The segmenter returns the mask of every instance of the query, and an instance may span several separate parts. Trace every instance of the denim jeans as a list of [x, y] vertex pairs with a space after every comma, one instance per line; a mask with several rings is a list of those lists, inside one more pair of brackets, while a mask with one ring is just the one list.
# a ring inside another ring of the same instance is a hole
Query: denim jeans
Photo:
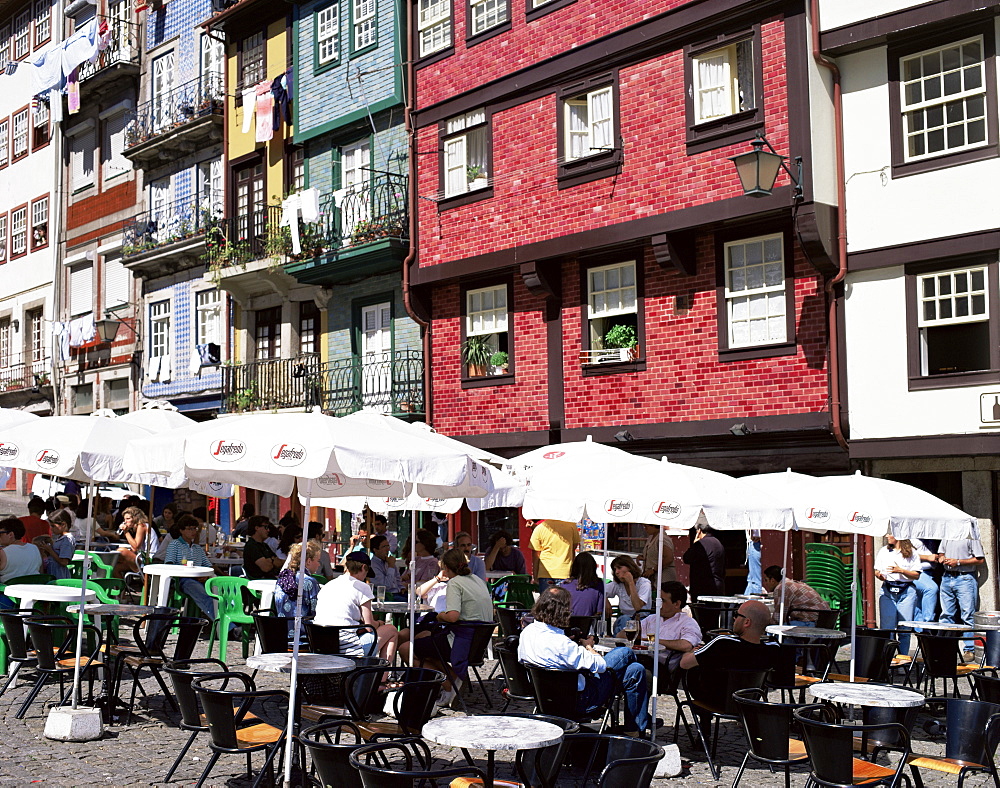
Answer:
[[[976, 611], [978, 606], [978, 586], [975, 573], [952, 574], [946, 572], [942, 580], [940, 591], [940, 596], [942, 611], [940, 620], [944, 623], [958, 623], [972, 626], [973, 622], [973, 615]], [[974, 649], [974, 640], [964, 640], [964, 649], [970, 651]]]
[[[917, 594], [917, 600], [914, 620], [931, 622], [936, 621], [936, 613], [939, 591], [938, 586], [934, 579], [925, 572], [921, 572], [914, 584]], [[918, 627], [915, 631], [921, 631]]]
[[758, 594], [763, 593], [761, 569], [761, 541], [749, 541], [747, 545], [747, 560], [748, 572], [747, 583], [744, 594]]
[[816, 621], [803, 621], [789, 620], [788, 623], [789, 626], [806, 627], [816, 627]]
[[621, 682], [625, 692], [626, 707], [625, 716], [625, 731], [647, 731], [650, 725], [650, 719], [647, 706], [649, 691], [646, 680], [645, 668], [637, 662], [634, 653], [628, 647], [617, 647], [604, 656], [608, 668], [605, 673], [594, 676], [587, 676], [585, 686], [577, 700], [578, 710], [583, 713], [592, 713], [608, 698], [614, 689], [616, 679]]
[[197, 579], [193, 578], [177, 578], [178, 586], [183, 593], [195, 602], [198, 608], [202, 611], [209, 621], [214, 621], [216, 617], [215, 612], [214, 600], [210, 597], [205, 589], [204, 584]]
[[[913, 584], [909, 583], [901, 589], [899, 593], [892, 593], [889, 587], [884, 584], [880, 592], [879, 601], [879, 611], [880, 627], [887, 629], [896, 629], [898, 622], [914, 620], [917, 594]], [[899, 643], [899, 654], [904, 655], [909, 655], [910, 641], [910, 635], [899, 633], [897, 638]]]

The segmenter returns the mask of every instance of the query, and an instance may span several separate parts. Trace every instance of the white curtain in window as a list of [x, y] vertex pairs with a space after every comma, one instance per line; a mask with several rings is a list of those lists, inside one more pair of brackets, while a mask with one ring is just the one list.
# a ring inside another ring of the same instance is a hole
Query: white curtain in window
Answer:
[[569, 154], [567, 158], [574, 159], [580, 158], [589, 154], [588, 105], [584, 102], [570, 100], [567, 104], [567, 110]]
[[724, 53], [697, 59], [698, 79], [698, 94], [697, 98], [699, 119], [703, 120], [730, 114], [728, 95], [728, 81], [729, 63], [728, 58]]
[[601, 149], [609, 149], [613, 147], [612, 101], [612, 91], [610, 87], [588, 94], [588, 108], [591, 132], [591, 150], [585, 153], [589, 154], [594, 153]]

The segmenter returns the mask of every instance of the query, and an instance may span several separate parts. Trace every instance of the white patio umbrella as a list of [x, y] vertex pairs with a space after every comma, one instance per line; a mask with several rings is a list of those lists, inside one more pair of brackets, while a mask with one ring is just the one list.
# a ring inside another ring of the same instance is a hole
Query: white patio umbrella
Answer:
[[[37, 415], [29, 412], [16, 409], [0, 408], [0, 431], [8, 427], [14, 426], [38, 419]], [[9, 466], [0, 465], [0, 485], [5, 485], [9, 479], [13, 468]], [[11, 450], [0, 443], [0, 464]]]
[[830, 530], [854, 535], [853, 561], [851, 583], [851, 679], [854, 679], [857, 614], [858, 535], [881, 537], [890, 532], [898, 538], [967, 539], [978, 532], [976, 519], [950, 504], [916, 487], [891, 480], [865, 476], [860, 473], [817, 477], [788, 471], [783, 473], [763, 474], [747, 478], [748, 482], [792, 506], [797, 529], [824, 532]]

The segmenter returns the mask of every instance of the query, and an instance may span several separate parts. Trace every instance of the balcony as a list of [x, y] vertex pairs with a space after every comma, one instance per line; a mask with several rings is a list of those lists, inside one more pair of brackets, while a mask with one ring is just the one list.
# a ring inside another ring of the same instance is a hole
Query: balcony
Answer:
[[207, 232], [218, 225], [221, 220], [221, 195], [214, 197], [198, 195], [155, 207], [126, 221], [123, 228], [123, 262], [128, 268], [146, 278], [175, 273], [199, 265], [205, 254], [205, 237]]
[[152, 167], [223, 141], [224, 91], [222, 74], [208, 74], [185, 83], [168, 92], [140, 105], [130, 119], [126, 132], [126, 147], [123, 154], [140, 167]]
[[96, 61], [83, 63], [79, 67], [78, 77], [80, 82], [81, 96], [86, 93], [89, 100], [109, 92], [121, 90], [123, 86], [121, 80], [126, 77], [138, 77], [140, 70], [141, 38], [139, 25], [110, 17], [104, 17], [112, 31], [108, 47], [100, 53]]
[[355, 356], [322, 364], [316, 355], [306, 355], [291, 359], [262, 360], [240, 365], [223, 367], [222, 410], [229, 413], [288, 408], [318, 408], [338, 416], [365, 409], [402, 416], [422, 415], [424, 411], [424, 364], [422, 351], [402, 350], [366, 358]]
[[51, 382], [52, 363], [49, 358], [30, 360], [15, 355], [5, 359], [0, 356], [0, 404], [4, 407], [19, 407], [31, 401], [43, 398], [51, 398], [52, 393]]

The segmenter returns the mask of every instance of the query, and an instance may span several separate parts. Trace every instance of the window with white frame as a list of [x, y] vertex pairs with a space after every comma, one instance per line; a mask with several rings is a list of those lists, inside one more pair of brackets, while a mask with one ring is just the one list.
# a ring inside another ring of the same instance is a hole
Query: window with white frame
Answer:
[[199, 206], [202, 213], [202, 218], [206, 225], [215, 220], [221, 219], [223, 214], [223, 163], [221, 157], [198, 164], [198, 188], [200, 197]]
[[355, 51], [377, 44], [377, 31], [376, 4], [375, 0], [352, 0], [353, 47]]
[[985, 265], [917, 276], [917, 324], [920, 335], [920, 374], [926, 376], [988, 370], [991, 366], [989, 317], [988, 271]]
[[339, 3], [334, 3], [316, 12], [316, 48], [317, 64], [321, 66], [336, 61], [339, 56]]
[[12, 364], [12, 329], [10, 317], [5, 317], [0, 320], [0, 370], [9, 370]]
[[484, 32], [505, 22], [509, 19], [508, 0], [470, 0], [470, 28], [468, 33], [470, 37]]
[[706, 122], [756, 108], [756, 93], [754, 83], [754, 43], [751, 37], [722, 48], [694, 56], [692, 74], [695, 123]]
[[564, 143], [564, 156], [566, 160], [573, 160], [587, 157], [611, 150], [614, 146], [614, 94], [610, 85], [567, 99], [563, 101], [565, 138]]
[[50, 136], [50, 129], [49, 125], [50, 113], [50, 107], [48, 99], [38, 99], [34, 104], [32, 112], [32, 148], [36, 149], [48, 143]]
[[0, 67], [4, 67], [10, 60], [11, 32], [11, 28], [10, 24], [5, 24], [0, 29]]
[[588, 269], [587, 274], [587, 314], [589, 329], [590, 351], [584, 360], [588, 363], [599, 363], [630, 360], [633, 356], [633, 349], [637, 343], [638, 325], [638, 311], [636, 261], [625, 261]]
[[30, 7], [15, 18], [14, 24], [13, 55], [14, 59], [19, 60], [25, 58], [29, 54], [31, 42], [30, 38], [31, 28], [31, 11]]
[[15, 257], [26, 253], [27, 249], [27, 207], [21, 207], [11, 212], [10, 228], [11, 240], [11, 257]]
[[128, 115], [124, 112], [119, 112], [108, 117], [103, 121], [102, 154], [102, 177], [105, 182], [121, 176], [126, 175], [132, 171], [131, 161], [122, 154], [125, 148], [126, 130], [128, 123]]
[[784, 236], [780, 233], [724, 244], [725, 264], [725, 292], [728, 332], [728, 347], [732, 349], [773, 344], [787, 341]]
[[985, 145], [987, 141], [987, 103], [983, 36], [977, 36], [957, 43], [905, 57], [900, 60], [901, 107], [903, 114], [905, 160], [910, 161]]
[[7, 222], [8, 218], [6, 214], [0, 214], [0, 264], [5, 263], [7, 260], [8, 245], [7, 230]]
[[489, 140], [485, 109], [478, 109], [449, 120], [445, 124], [445, 138], [443, 142], [444, 168], [444, 197], [450, 197], [474, 190], [485, 188], [489, 185], [488, 160], [488, 152]]
[[298, 302], [298, 328], [299, 350], [300, 355], [313, 354], [317, 353], [317, 341], [319, 326], [319, 311], [314, 300]]
[[28, 107], [12, 115], [12, 160], [16, 160], [28, 154], [29, 135], [28, 122]]
[[448, 48], [452, 45], [452, 37], [451, 0], [419, 0], [418, 13], [419, 56], [423, 57]]
[[199, 290], [195, 295], [196, 321], [196, 332], [195, 341], [197, 345], [204, 345], [210, 343], [221, 344], [221, 305], [222, 301], [220, 290]]
[[104, 407], [110, 409], [117, 415], [123, 415], [129, 412], [130, 408], [130, 383], [127, 377], [107, 381], [105, 385], [105, 400], [103, 404]]
[[35, 0], [34, 7], [34, 47], [36, 48], [45, 43], [51, 38], [51, 7], [50, 0]]
[[40, 307], [25, 311], [25, 321], [27, 325], [27, 330], [29, 359], [32, 363], [42, 361], [45, 355], [45, 350], [43, 338], [43, 309]]
[[120, 252], [105, 254], [103, 258], [104, 288], [104, 304], [106, 309], [128, 304], [131, 299], [132, 281], [132, 272], [124, 266]]
[[70, 160], [70, 182], [71, 190], [75, 192], [93, 185], [95, 173], [95, 149], [96, 135], [92, 127], [71, 135], [67, 134], [69, 138]]
[[5, 118], [0, 123], [0, 167], [6, 166], [9, 161], [9, 120]]
[[[467, 358], [470, 358], [469, 349], [484, 344], [487, 350], [480, 358], [485, 358], [499, 352], [506, 354], [510, 353], [508, 291], [507, 284], [467, 290], [466, 295], [466, 338]], [[490, 363], [483, 365], [469, 361], [467, 365], [467, 377], [474, 377], [489, 374], [491, 367], [504, 366]]]
[[171, 322], [170, 301], [164, 300], [149, 304], [149, 326], [150, 358], [162, 358], [170, 354], [170, 326]]
[[266, 64], [265, 37], [262, 31], [242, 39], [240, 84], [245, 88], [252, 87], [264, 79], [266, 75]]
[[79, 316], [94, 311], [94, 267], [90, 261], [70, 266], [69, 277], [69, 296], [71, 316]]
[[38, 249], [48, 245], [49, 237], [49, 197], [45, 196], [31, 203], [31, 246], [32, 250]]

